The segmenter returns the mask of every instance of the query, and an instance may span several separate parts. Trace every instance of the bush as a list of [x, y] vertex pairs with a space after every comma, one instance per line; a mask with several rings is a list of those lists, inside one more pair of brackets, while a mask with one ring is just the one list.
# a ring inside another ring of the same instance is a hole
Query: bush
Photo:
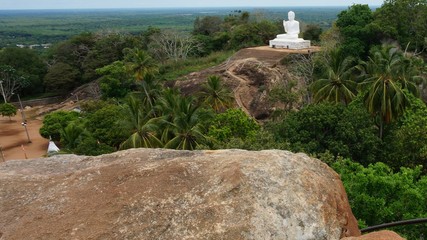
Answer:
[[85, 125], [86, 129], [90, 132], [94, 139], [100, 142], [108, 145], [114, 147], [119, 147], [120, 143], [126, 140], [131, 133], [125, 130], [120, 126], [118, 122], [123, 118], [122, 112], [122, 108], [119, 106], [111, 104], [107, 104], [103, 106], [100, 104], [103, 107], [86, 115], [86, 121]]
[[274, 149], [289, 150], [290, 148], [288, 143], [275, 140], [273, 134], [267, 131], [261, 129], [254, 134], [254, 136], [245, 139], [237, 138], [233, 137], [225, 142], [218, 142], [214, 145], [213, 149], [244, 149], [248, 150], [257, 151], [268, 149]]
[[281, 141], [290, 143], [291, 150], [295, 152], [305, 152], [311, 154], [321, 154], [328, 151], [335, 156], [348, 157], [358, 162], [365, 164], [375, 162], [381, 142], [377, 134], [374, 122], [360, 103], [356, 101], [347, 107], [340, 104], [324, 104], [308, 105], [299, 111], [288, 114], [282, 122], [270, 124], [268, 127], [277, 137]]
[[79, 113], [73, 111], [69, 112], [63, 111], [59, 111], [48, 114], [44, 117], [43, 121], [43, 125], [41, 129], [39, 131], [42, 137], [49, 139], [50, 138], [50, 136], [53, 141], [59, 141], [60, 139], [60, 132], [71, 122], [77, 119], [78, 119]]
[[13, 116], [15, 116], [17, 111], [17, 108], [13, 105], [9, 103], [3, 103], [5, 104], [0, 104], [0, 113], [3, 117], [5, 116], [9, 117], [9, 119]]
[[233, 138], [239, 138], [243, 140], [250, 138], [255, 136], [260, 127], [255, 120], [250, 117], [244, 112], [240, 109], [228, 109], [226, 112], [216, 115], [211, 124], [207, 135], [221, 142], [226, 142]]
[[112, 147], [107, 145], [108, 144], [101, 143], [94, 138], [92, 137], [87, 137], [82, 140], [73, 151], [75, 153], [80, 155], [95, 156], [110, 153], [115, 151], [115, 148]]

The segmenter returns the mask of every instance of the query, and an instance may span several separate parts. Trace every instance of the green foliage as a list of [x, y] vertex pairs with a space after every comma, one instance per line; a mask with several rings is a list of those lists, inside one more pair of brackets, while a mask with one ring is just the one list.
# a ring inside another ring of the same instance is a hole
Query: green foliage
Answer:
[[391, 166], [395, 169], [397, 169], [401, 166], [412, 167], [419, 165], [423, 165], [425, 170], [427, 170], [427, 108], [424, 102], [417, 98], [411, 95], [409, 95], [411, 105], [399, 120], [389, 126], [386, 130], [384, 140], [384, 154], [383, 159]]
[[375, 20], [374, 21], [381, 33], [381, 37], [385, 39], [393, 39], [397, 40], [402, 48], [406, 48], [408, 45], [410, 50], [420, 51], [427, 46], [424, 38], [427, 36], [427, 1], [423, 0], [386, 0], [382, 6], [375, 11], [374, 16]]
[[152, 99], [147, 88], [148, 88], [149, 81], [153, 80], [154, 76], [159, 72], [159, 68], [157, 64], [151, 56], [146, 52], [137, 48], [132, 49], [128, 48], [123, 50], [125, 54], [123, 62], [127, 73], [133, 75], [136, 82], [140, 82], [145, 94], [146, 99], [152, 108], [153, 104]]
[[243, 140], [250, 138], [255, 137], [260, 127], [253, 118], [250, 117], [244, 112], [240, 109], [229, 109], [223, 113], [216, 115], [211, 124], [210, 125], [208, 135], [209, 136], [221, 142], [228, 142], [232, 138], [239, 138]]
[[[265, 18], [254, 19], [249, 12], [236, 11], [224, 18], [224, 20], [216, 16], [207, 16], [203, 18], [196, 18], [194, 25], [194, 29], [193, 33], [202, 45], [206, 54], [215, 51], [227, 49], [237, 49], [268, 44], [268, 41], [274, 38], [276, 34], [282, 31], [281, 26], [270, 20]], [[208, 38], [204, 36], [210, 36]]]
[[235, 26], [230, 30], [230, 40], [228, 44], [228, 48], [233, 49], [237, 49], [262, 45], [268, 44], [268, 41], [274, 38], [277, 34], [277, 33], [281, 31], [277, 25], [270, 21], [264, 20], [263, 21], [257, 22], [246, 23]]
[[127, 72], [124, 65], [122, 61], [117, 61], [113, 63], [96, 70], [97, 73], [102, 76], [100, 80], [100, 87], [102, 94], [103, 99], [111, 98], [122, 98], [126, 96], [131, 90], [132, 83], [134, 82]]
[[188, 59], [176, 62], [174, 61], [170, 61], [165, 63], [160, 66], [160, 78], [167, 81], [171, 80], [175, 80], [178, 78], [190, 73], [199, 71], [210, 67], [215, 66], [221, 63], [231, 56], [234, 53], [231, 51], [222, 51], [220, 52], [216, 52], [212, 53], [208, 56], [195, 58], [188, 58]]
[[19, 92], [22, 95], [32, 95], [44, 92], [43, 79], [44, 75], [46, 74], [47, 68], [41, 57], [32, 49], [20, 48], [6, 48], [0, 51], [0, 65], [8, 65], [12, 67], [16, 70], [16, 74], [21, 76], [25, 76], [27, 82]]
[[[174, 109], [172, 118], [166, 121], [168, 127], [164, 130], [163, 134], [168, 134], [168, 132], [173, 134], [173, 137], [162, 137], [162, 140], [166, 140], [164, 147], [168, 148], [184, 150], [195, 150], [199, 144], [204, 144], [208, 141], [207, 137], [204, 133], [204, 129], [200, 112], [200, 107], [196, 103], [193, 98], [189, 97], [179, 97]], [[168, 117], [166, 114], [166, 120]]]
[[200, 34], [201, 35], [211, 36], [221, 30], [221, 25], [223, 21], [223, 19], [218, 16], [206, 16], [201, 18], [197, 17], [194, 22], [194, 27], [193, 34], [196, 35]]
[[131, 49], [127, 48], [123, 50], [125, 54], [124, 59], [124, 64], [125, 68], [128, 73], [133, 75], [136, 81], [144, 81], [144, 78], [152, 76], [158, 73], [159, 69], [157, 64], [151, 56], [146, 52], [140, 49], [136, 48]]
[[[117, 33], [83, 33], [65, 41], [60, 43], [49, 50], [48, 59], [51, 64], [45, 77], [44, 82], [47, 90], [55, 90], [63, 93], [68, 91], [85, 83], [98, 79], [100, 76], [96, 69], [101, 68], [114, 62], [123, 59], [124, 55], [123, 49], [132, 46], [139, 46], [136, 42], [135, 37]], [[113, 82], [111, 85], [117, 84], [117, 78], [108, 78], [109, 82]]]
[[336, 23], [336, 25], [339, 29], [340, 33], [343, 37], [343, 41], [340, 45], [340, 49], [348, 56], [359, 57], [363, 57], [367, 53], [373, 43], [374, 44], [379, 40], [374, 37], [375, 33], [371, 31], [374, 29], [370, 27], [370, 23], [374, 20], [372, 12], [368, 5], [354, 4], [346, 10], [341, 12], [338, 16]]
[[211, 148], [216, 149], [243, 149], [257, 151], [269, 149], [276, 149], [289, 150], [290, 148], [288, 142], [277, 141], [272, 133], [263, 129], [259, 129], [252, 137], [247, 137], [243, 139], [239, 137], [232, 137], [226, 141], [222, 142], [220, 141], [216, 141]]
[[[378, 50], [373, 51], [367, 62], [362, 62], [359, 68], [362, 72], [361, 77], [362, 80], [361, 85], [366, 90], [364, 96], [365, 104], [369, 112], [373, 115], [378, 115], [380, 119], [380, 135], [382, 138], [382, 123], [390, 123], [404, 113], [406, 107], [410, 104], [409, 99], [408, 92], [418, 96], [418, 90], [415, 79], [412, 77], [407, 78], [404, 69], [404, 56], [399, 52], [397, 48], [390, 46], [386, 46]], [[405, 89], [408, 91], [403, 91]]]
[[312, 44], [316, 44], [320, 42], [320, 35], [321, 35], [323, 30], [322, 29], [318, 24], [310, 24], [306, 26], [304, 31], [303, 34], [303, 39], [310, 40], [312, 41]]
[[320, 154], [329, 151], [335, 156], [349, 157], [354, 160], [366, 164], [375, 161], [380, 142], [380, 140], [376, 135], [376, 130], [374, 127], [374, 123], [365, 109], [361, 105], [359, 101], [346, 107], [340, 104], [333, 105], [329, 104], [308, 105], [297, 112], [293, 112], [287, 115], [283, 121], [278, 123], [270, 123], [268, 129], [275, 134], [279, 141], [285, 142], [289, 142], [291, 150], [297, 152], [301, 151], [311, 154]]
[[[85, 123], [85, 127], [87, 130], [96, 141], [100, 143], [109, 145], [109, 146], [118, 148], [121, 142], [123, 142], [129, 136], [130, 132], [125, 130], [120, 124], [120, 122], [123, 118], [123, 111], [122, 107], [112, 104], [105, 103], [101, 103], [101, 108], [95, 110], [90, 112], [86, 112], [85, 115], [86, 122]], [[86, 107], [81, 109], [88, 109]]]
[[324, 78], [318, 79], [313, 82], [310, 86], [311, 91], [312, 90], [315, 102], [327, 101], [334, 103], [342, 103], [347, 104], [351, 102], [356, 95], [356, 88], [357, 84], [353, 79], [353, 73], [355, 62], [352, 57], [345, 57], [339, 49], [334, 49], [329, 52], [329, 57], [324, 71], [328, 74]]
[[12, 66], [8, 65], [0, 65], [0, 81], [2, 81], [2, 88], [0, 93], [5, 100], [9, 102], [13, 94], [18, 92], [21, 88], [27, 86], [28, 82], [26, 78], [18, 73], [17, 72]]
[[208, 77], [207, 81], [202, 87], [202, 89], [199, 94], [199, 98], [200, 98], [202, 103], [206, 106], [210, 106], [216, 113], [222, 112], [231, 107], [234, 102], [234, 98], [230, 89], [222, 85], [222, 81], [220, 77], [212, 75]]
[[71, 112], [60, 111], [56, 111], [46, 115], [43, 120], [43, 125], [40, 129], [39, 131], [42, 137], [49, 139], [49, 137], [51, 137], [53, 141], [59, 141], [60, 139], [60, 132], [71, 122], [77, 119], [78, 119], [79, 114], [76, 112], [71, 111]]
[[[279, 102], [284, 105], [284, 112], [288, 112], [292, 111], [304, 94], [304, 90], [298, 90], [296, 89], [297, 85], [297, 81], [290, 81], [287, 83], [280, 83], [272, 87], [271, 91], [269, 93], [269, 100], [274, 103]], [[279, 115], [279, 117], [281, 112], [280, 110], [273, 113], [273, 117], [275, 115]]]
[[48, 72], [44, 78], [44, 83], [48, 91], [55, 91], [61, 93], [65, 93], [71, 90], [79, 84], [80, 73], [78, 69], [66, 63], [62, 62], [58, 62], [49, 68]]
[[98, 72], [96, 72], [96, 69], [101, 68], [123, 58], [123, 49], [128, 48], [133, 46], [137, 46], [136, 39], [133, 37], [125, 34], [112, 32], [114, 33], [99, 33], [95, 35], [96, 41], [92, 48], [88, 52], [81, 64], [81, 68], [83, 72], [82, 78], [82, 82], [89, 82], [98, 78], [99, 76]]
[[156, 122], [151, 113], [150, 109], [144, 108], [140, 101], [133, 96], [130, 96], [127, 100], [126, 104], [124, 107], [124, 112], [123, 119], [121, 122], [123, 128], [133, 133], [124, 141], [120, 145], [120, 149], [136, 148], [143, 147], [150, 148], [157, 147], [161, 147], [164, 145], [161, 141], [157, 136], [157, 130], [158, 128]]
[[[427, 217], [427, 176], [421, 176], [421, 167], [409, 168], [402, 168], [394, 174], [388, 166], [382, 163], [376, 163], [366, 167], [348, 160], [336, 161], [332, 166], [340, 175], [346, 189], [350, 204], [354, 214], [359, 221], [365, 223], [369, 226], [377, 225], [401, 220]], [[422, 225], [411, 225], [393, 228], [393, 230], [397, 231], [405, 236], [409, 239], [418, 239], [423, 235], [427, 235], [427, 228]]]
[[95, 156], [103, 154], [107, 154], [115, 151], [116, 149], [104, 143], [101, 143], [94, 138], [89, 136], [81, 140], [78, 144], [73, 150], [74, 153], [81, 155], [91, 156]]
[[3, 103], [5, 104], [0, 104], [0, 115], [9, 117], [9, 118], [16, 115], [17, 109], [13, 104], [7, 103]]
[[80, 107], [82, 111], [89, 114], [108, 106], [112, 104], [113, 104], [114, 100], [109, 101], [99, 100], [85, 100], [80, 103]]
[[83, 126], [75, 121], [72, 121], [64, 128], [60, 130], [60, 133], [61, 145], [66, 148], [71, 150], [75, 148], [78, 144], [87, 134]]

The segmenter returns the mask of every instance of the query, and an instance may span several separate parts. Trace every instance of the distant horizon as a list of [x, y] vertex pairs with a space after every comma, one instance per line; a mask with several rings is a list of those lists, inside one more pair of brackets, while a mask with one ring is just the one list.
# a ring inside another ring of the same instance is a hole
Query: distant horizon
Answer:
[[[227, 6], [221, 7], [217, 6], [195, 7], [137, 7], [127, 7], [119, 8], [121, 7], [101, 8], [42, 8], [14, 9], [0, 9], [0, 11], [37, 11], [35, 10], [44, 11], [64, 11], [71, 10], [69, 11], [78, 10], [165, 10], [188, 9], [223, 9], [234, 8], [237, 10], [241, 9], [262, 8], [345, 8], [350, 7], [345, 5], [317, 6], [316, 5], [310, 6], [292, 6], [287, 6]], [[382, 5], [373, 5], [369, 4], [369, 7], [379, 7]]]
[[113, 0], [42, 0], [35, 1], [31, 0], [0, 0], [3, 2], [0, 7], [0, 10], [91, 10], [114, 9], [155, 9], [200, 8], [241, 8], [286, 7], [348, 7], [354, 4], [367, 4], [371, 7], [376, 6], [380, 6], [383, 4], [383, 0], [373, 0], [369, 1], [363, 0], [332, 0], [320, 2], [317, 0], [307, 0], [302, 3], [295, 0], [265, 0], [256, 2], [253, 0], [207, 0], [203, 1], [185, 0], [178, 1], [170, 0], [154, 1], [156, 0], [145, 0], [144, 2], [137, 0], [123, 0], [120, 2]]

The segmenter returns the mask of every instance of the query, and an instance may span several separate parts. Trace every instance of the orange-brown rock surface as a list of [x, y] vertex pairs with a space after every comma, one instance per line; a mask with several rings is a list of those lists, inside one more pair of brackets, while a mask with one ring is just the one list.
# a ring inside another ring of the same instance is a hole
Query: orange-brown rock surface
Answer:
[[[269, 93], [275, 88], [279, 87], [285, 89], [294, 84], [290, 91], [301, 97], [292, 101], [287, 108], [298, 107], [303, 104], [302, 91], [307, 88], [305, 80], [300, 76], [302, 68], [309, 72], [312, 67], [301, 59], [310, 59], [311, 53], [321, 50], [317, 47], [313, 47], [309, 49], [300, 50], [278, 49], [271, 48], [266, 46], [242, 49], [220, 65], [189, 74], [177, 81], [172, 85], [180, 89], [183, 94], [190, 95], [197, 93], [210, 75], [216, 75], [221, 77], [225, 86], [229, 87], [233, 92], [236, 106], [240, 108], [248, 114], [259, 120], [265, 120], [276, 110], [286, 108], [285, 104], [270, 98]], [[281, 63], [284, 58], [294, 59], [299, 64]], [[298, 67], [298, 75], [290, 69]]]
[[385, 230], [384, 231], [380, 231], [367, 234], [357, 237], [348, 237], [341, 239], [344, 240], [405, 240], [396, 233], [391, 231]]
[[351, 212], [345, 191], [338, 175], [325, 164], [306, 155], [274, 150], [255, 152], [236, 150], [204, 151], [179, 151], [156, 149], [133, 149], [96, 157], [65, 155], [39, 159], [0, 163], [0, 239], [193, 239], [338, 239], [348, 236], [360, 236], [356, 220]]

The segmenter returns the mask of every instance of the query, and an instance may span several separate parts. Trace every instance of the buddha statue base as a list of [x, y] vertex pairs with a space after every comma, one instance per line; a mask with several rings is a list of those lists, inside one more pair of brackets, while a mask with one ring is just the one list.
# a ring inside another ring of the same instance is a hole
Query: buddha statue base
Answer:
[[301, 38], [292, 39], [290, 38], [284, 38], [277, 36], [279, 37], [269, 41], [269, 45], [271, 48], [275, 48], [294, 49], [305, 49], [310, 48], [311, 44], [311, 41], [309, 40], [305, 40]]

